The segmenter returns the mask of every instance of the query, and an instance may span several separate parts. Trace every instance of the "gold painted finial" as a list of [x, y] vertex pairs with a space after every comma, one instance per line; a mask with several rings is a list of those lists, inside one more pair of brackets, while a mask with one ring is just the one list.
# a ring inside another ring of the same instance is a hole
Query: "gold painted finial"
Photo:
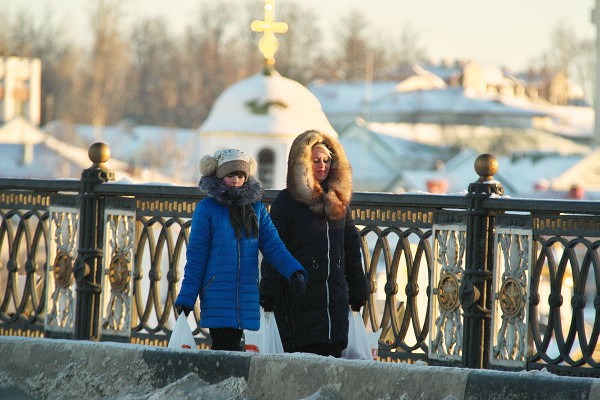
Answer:
[[474, 168], [476, 172], [479, 176], [478, 182], [482, 182], [489, 181], [493, 180], [493, 176], [497, 173], [498, 169], [498, 162], [495, 156], [491, 154], [483, 154], [478, 156], [474, 164]]
[[275, 33], [286, 33], [288, 29], [288, 25], [283, 22], [275, 22], [274, 19], [275, 0], [265, 0], [265, 7], [264, 5], [265, 14], [264, 21], [256, 20], [251, 23], [251, 29], [255, 32], [262, 32], [263, 35], [259, 42], [259, 49], [265, 58], [267, 66], [273, 66], [275, 63], [274, 55], [278, 47], [278, 40], [275, 36]]
[[110, 157], [111, 153], [110, 148], [107, 143], [101, 142], [96, 142], [89, 147], [88, 152], [89, 159], [96, 165], [106, 163]]

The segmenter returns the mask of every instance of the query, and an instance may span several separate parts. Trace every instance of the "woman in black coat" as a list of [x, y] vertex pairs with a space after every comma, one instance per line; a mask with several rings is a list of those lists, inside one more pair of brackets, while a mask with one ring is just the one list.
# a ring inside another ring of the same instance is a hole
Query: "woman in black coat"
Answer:
[[341, 144], [334, 138], [318, 131], [310, 130], [299, 135], [292, 144], [288, 158], [287, 187], [278, 194], [271, 207], [271, 218], [287, 248], [309, 273], [305, 293], [299, 296], [292, 293], [289, 282], [279, 276], [270, 265], [263, 261], [261, 268], [261, 304], [265, 310], [274, 312], [285, 352], [302, 352], [339, 357], [348, 343], [348, 323], [349, 306], [356, 311], [366, 304], [367, 296], [367, 285], [362, 265], [359, 240], [349, 206], [352, 193], [351, 168]]

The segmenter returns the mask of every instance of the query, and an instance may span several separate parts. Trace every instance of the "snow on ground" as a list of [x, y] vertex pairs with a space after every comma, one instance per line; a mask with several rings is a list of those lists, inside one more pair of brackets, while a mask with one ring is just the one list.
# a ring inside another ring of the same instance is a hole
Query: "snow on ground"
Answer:
[[[164, 387], [157, 389], [153, 388], [149, 376], [141, 366], [129, 365], [130, 371], [138, 371], [135, 381], [122, 382], [111, 378], [108, 383], [105, 375], [97, 375], [86, 373], [85, 366], [72, 361], [66, 368], [59, 369], [52, 375], [41, 373], [32, 376], [24, 382], [16, 382], [4, 372], [0, 371], [0, 400], [71, 400], [77, 398], [88, 400], [239, 400], [252, 400], [249, 394], [248, 382], [244, 378], [236, 377], [231, 377], [215, 384], [209, 384], [195, 374], [191, 373]], [[328, 385], [302, 400], [342, 400], [338, 387]], [[298, 354], [290, 357], [316, 357], [310, 354]], [[103, 345], [110, 346], [110, 342]]]
[[[147, 388], [114, 395], [109, 394], [115, 385], [111, 383], [106, 389], [106, 396], [98, 397], [89, 397], [89, 394], [79, 388], [69, 387], [58, 391], [54, 390], [57, 380], [60, 380], [60, 376], [47, 377], [43, 380], [38, 380], [37, 385], [47, 386], [48, 390], [36, 395], [29, 392], [4, 374], [0, 373], [0, 400], [40, 400], [44, 399], [61, 400], [73, 399], [77, 397], [88, 400], [98, 399], [115, 400], [252, 400], [248, 393], [248, 384], [244, 378], [231, 377], [221, 382], [211, 385], [204, 381], [195, 374], [191, 373], [176, 381], [162, 388], [153, 390]], [[312, 395], [301, 400], [343, 400], [336, 386], [329, 385], [320, 389]], [[81, 378], [81, 385], [86, 385], [90, 382]], [[59, 375], [62, 371], [57, 371]]]

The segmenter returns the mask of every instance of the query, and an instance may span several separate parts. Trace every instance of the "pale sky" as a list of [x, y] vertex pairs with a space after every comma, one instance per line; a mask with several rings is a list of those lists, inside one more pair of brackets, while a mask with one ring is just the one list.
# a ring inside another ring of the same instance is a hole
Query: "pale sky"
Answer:
[[[328, 42], [333, 41], [333, 29], [324, 29], [329, 20], [335, 26], [350, 8], [362, 12], [376, 30], [399, 36], [405, 27], [418, 34], [421, 44], [433, 60], [468, 58], [483, 64], [498, 67], [507, 66], [516, 70], [526, 67], [532, 59], [537, 59], [545, 51], [549, 50], [551, 33], [560, 23], [574, 30], [578, 38], [595, 38], [596, 30], [590, 19], [596, 0], [504, 0], [500, 1], [482, 0], [295, 0], [306, 6], [314, 7], [320, 14], [320, 25]], [[123, 0], [123, 7], [127, 17], [133, 20], [140, 16], [164, 16], [171, 28], [191, 24], [197, 14], [198, 4], [209, 0]], [[0, 10], [12, 12], [23, 7], [30, 9], [51, 9], [60, 21], [71, 23], [74, 35], [85, 35], [85, 28], [88, 23], [92, 0], [0, 0]], [[288, 0], [276, 0], [276, 20], [278, 10], [284, 9]], [[263, 19], [263, 8], [256, 11], [256, 19]]]

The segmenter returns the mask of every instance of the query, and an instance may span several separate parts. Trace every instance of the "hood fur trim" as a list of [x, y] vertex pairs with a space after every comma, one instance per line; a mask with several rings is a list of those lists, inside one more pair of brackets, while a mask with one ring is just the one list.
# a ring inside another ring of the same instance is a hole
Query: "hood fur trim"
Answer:
[[261, 182], [252, 176], [240, 187], [228, 187], [223, 180], [218, 178], [214, 174], [202, 177], [199, 183], [200, 189], [206, 193], [210, 197], [214, 198], [220, 203], [226, 206], [241, 206], [250, 205], [261, 200], [263, 196], [263, 188]]
[[[312, 211], [333, 220], [343, 218], [350, 203], [352, 192], [352, 176], [351, 167], [341, 144], [333, 137], [315, 130], [309, 130], [299, 135], [292, 144], [288, 158], [287, 187], [293, 198], [308, 205]], [[311, 154], [313, 145], [320, 142], [324, 143], [332, 153], [332, 162], [328, 177], [322, 186], [313, 176]]]

